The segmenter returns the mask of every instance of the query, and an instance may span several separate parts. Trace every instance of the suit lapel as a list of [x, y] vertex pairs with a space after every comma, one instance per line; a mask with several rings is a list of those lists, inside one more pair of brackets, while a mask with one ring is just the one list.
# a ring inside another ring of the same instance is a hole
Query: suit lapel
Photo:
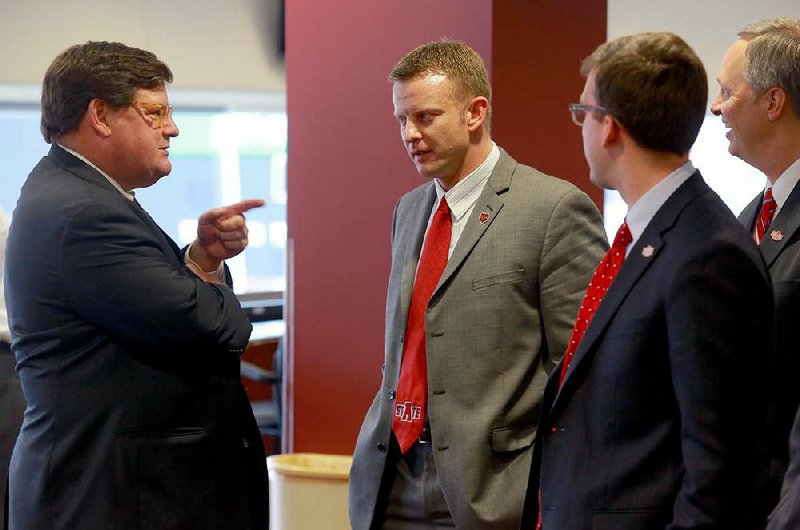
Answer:
[[405, 321], [408, 314], [415, 276], [428, 221], [436, 198], [435, 187], [432, 183], [422, 191], [424, 199], [410, 202], [415, 207], [415, 211], [410, 215], [413, 221], [407, 224], [409, 232], [403, 237], [404, 241], [400, 263], [402, 263], [401, 291], [400, 296], [402, 313]]
[[[162, 241], [177, 259], [177, 263], [182, 269], [183, 265], [183, 252], [169, 235], [161, 229], [155, 221], [140, 204], [135, 198], [134, 201], [128, 201], [131, 208], [134, 212], [152, 231], [160, 236]], [[165, 253], [169, 255], [166, 251]]]
[[100, 187], [118, 194], [119, 192], [104, 176], [95, 169], [59, 146], [53, 144], [47, 156], [52, 159], [55, 163], [67, 171], [77, 176], [82, 179]]
[[[432, 298], [436, 296], [440, 289], [459, 268], [492, 223], [504, 204], [499, 195], [509, 189], [512, 176], [517, 164], [504, 150], [500, 149], [500, 157], [488, 181], [467, 220], [462, 233], [446, 265]], [[483, 220], [479, 220], [479, 214], [487, 213]]]
[[[620, 306], [634, 286], [654, 261], [658, 258], [664, 243], [660, 234], [647, 228], [625, 260], [617, 275], [600, 304], [595, 315], [592, 319], [573, 358], [566, 376], [556, 397], [556, 403], [568, 392], [577, 369], [588, 357], [594, 346], [601, 338]], [[644, 257], [644, 248], [652, 249], [652, 254], [648, 257]]]
[[800, 207], [800, 186], [796, 185], [785, 202], [781, 209], [770, 224], [767, 232], [759, 245], [765, 260], [769, 268], [780, 253], [800, 227], [800, 216], [796, 215]]
[[582, 363], [589, 361], [597, 343], [601, 340], [606, 330], [621, 305], [635, 285], [653, 263], [659, 258], [666, 243], [663, 236], [673, 227], [681, 211], [696, 197], [709, 190], [698, 171], [685, 181], [659, 209], [629, 253], [612, 284], [600, 304], [574, 356], [564, 380], [556, 396], [552, 407], [553, 412], [559, 403], [564, 401], [576, 384], [575, 375]]
[[752, 233], [754, 233], [756, 218], [758, 211], [763, 199], [763, 192], [755, 197], [742, 211], [737, 218], [743, 226]]
[[162, 249], [167, 256], [175, 256], [175, 263], [179, 269], [183, 269], [183, 256], [181, 251], [173, 241], [138, 204], [125, 198], [102, 174], [92, 167], [57, 145], [53, 145], [47, 155], [67, 171], [82, 179], [109, 191], [114, 200], [124, 201], [128, 206], [143, 223], [150, 228], [160, 241]]

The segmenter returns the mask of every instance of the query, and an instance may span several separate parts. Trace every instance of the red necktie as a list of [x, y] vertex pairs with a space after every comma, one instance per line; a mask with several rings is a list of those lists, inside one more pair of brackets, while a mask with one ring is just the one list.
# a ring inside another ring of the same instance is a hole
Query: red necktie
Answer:
[[[601, 260], [597, 267], [588, 287], [577, 317], [564, 358], [558, 384], [562, 384], [571, 362], [583, 336], [600, 303], [613, 281], [625, 258], [625, 252], [632, 239], [627, 222], [623, 222], [617, 232], [611, 248]], [[541, 488], [539, 494], [539, 512], [536, 526], [536, 530], [542, 530]]]
[[399, 444], [402, 453], [406, 452], [419, 437], [423, 430], [427, 398], [427, 368], [424, 319], [428, 304], [448, 260], [452, 224], [450, 210], [445, 198], [442, 197], [426, 235], [414, 283], [409, 310], [405, 335], [401, 371], [396, 392], [395, 410], [392, 423], [392, 427]]
[[614, 279], [625, 258], [625, 250], [632, 240], [632, 236], [626, 222], [623, 222], [617, 232], [612, 246], [600, 262], [594, 274], [588, 287], [577, 317], [564, 358], [559, 380], [559, 386], [563, 381], [573, 357], [588, 326], [604, 296]]
[[757, 244], [762, 240], [773, 218], [777, 205], [772, 193], [771, 187], [765, 191], [760, 212], [756, 222], [756, 229], [754, 233], [754, 239]]

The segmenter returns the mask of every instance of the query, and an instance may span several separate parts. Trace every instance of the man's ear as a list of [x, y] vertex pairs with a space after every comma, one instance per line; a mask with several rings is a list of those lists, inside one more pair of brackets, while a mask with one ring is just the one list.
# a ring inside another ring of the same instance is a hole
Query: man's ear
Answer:
[[604, 148], [609, 148], [620, 142], [622, 130], [620, 124], [610, 115], [606, 114], [603, 118], [602, 135], [602, 144]]
[[764, 103], [768, 118], [771, 122], [777, 120], [786, 111], [788, 103], [785, 91], [781, 88], [777, 87], [772, 87], [765, 92], [764, 97]]
[[110, 113], [111, 109], [106, 102], [98, 98], [90, 100], [86, 113], [86, 117], [90, 126], [95, 133], [103, 137], [108, 137], [112, 133], [109, 121]]
[[468, 129], [471, 133], [479, 129], [478, 128], [482, 127], [488, 114], [489, 102], [485, 97], [477, 96], [471, 100], [467, 109], [467, 121]]

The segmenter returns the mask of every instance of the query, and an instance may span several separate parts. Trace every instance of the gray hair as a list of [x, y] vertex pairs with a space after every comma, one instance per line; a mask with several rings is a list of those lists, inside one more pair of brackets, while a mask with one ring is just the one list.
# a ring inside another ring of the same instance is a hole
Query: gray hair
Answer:
[[779, 87], [786, 93], [796, 116], [800, 117], [800, 19], [784, 17], [756, 21], [748, 25], [738, 33], [739, 38], [748, 42], [745, 59], [744, 75], [754, 92], [761, 93], [773, 87]]

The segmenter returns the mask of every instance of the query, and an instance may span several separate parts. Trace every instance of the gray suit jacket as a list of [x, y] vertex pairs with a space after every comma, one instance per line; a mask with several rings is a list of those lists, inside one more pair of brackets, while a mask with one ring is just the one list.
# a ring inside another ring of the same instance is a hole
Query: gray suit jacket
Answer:
[[[428, 375], [428, 412], [435, 461], [441, 485], [456, 526], [470, 530], [518, 528], [542, 394], [548, 375], [562, 355], [589, 279], [607, 246], [599, 211], [587, 196], [572, 185], [520, 164], [503, 152], [464, 229], [429, 304], [426, 320]], [[432, 181], [401, 197], [394, 212], [391, 271], [388, 288], [384, 380], [367, 414], [358, 439], [350, 479], [350, 516], [354, 530], [369, 529], [375, 520], [379, 486], [385, 465], [392, 435], [391, 427], [394, 391], [400, 373], [403, 337], [414, 277], [426, 226], [436, 196]], [[489, 220], [478, 220], [485, 212]]]

